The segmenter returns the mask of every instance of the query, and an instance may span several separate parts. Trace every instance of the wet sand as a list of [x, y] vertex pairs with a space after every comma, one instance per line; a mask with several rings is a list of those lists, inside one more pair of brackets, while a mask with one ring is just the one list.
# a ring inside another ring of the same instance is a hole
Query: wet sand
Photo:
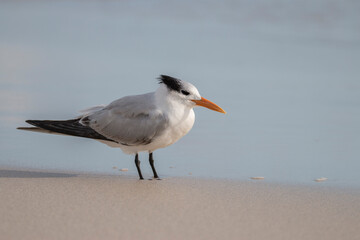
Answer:
[[323, 186], [291, 186], [267, 183], [262, 181], [211, 180], [192, 178], [170, 178], [162, 180], [140, 181], [134, 177], [91, 175], [71, 173], [60, 173], [12, 170], [0, 170], [0, 234], [2, 239], [172, 239], [357, 239], [360, 235], [360, 190], [335, 188]]

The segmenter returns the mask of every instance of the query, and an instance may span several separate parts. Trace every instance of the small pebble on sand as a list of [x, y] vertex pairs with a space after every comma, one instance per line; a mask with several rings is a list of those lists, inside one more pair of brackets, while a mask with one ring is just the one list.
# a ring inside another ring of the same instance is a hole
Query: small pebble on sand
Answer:
[[251, 179], [256, 180], [263, 180], [265, 178], [263, 177], [251, 177]]
[[313, 181], [319, 182], [322, 182], [327, 180], [327, 178], [323, 177], [322, 178], [318, 178]]
[[118, 170], [120, 171], [128, 171], [128, 168], [122, 168], [120, 169]]

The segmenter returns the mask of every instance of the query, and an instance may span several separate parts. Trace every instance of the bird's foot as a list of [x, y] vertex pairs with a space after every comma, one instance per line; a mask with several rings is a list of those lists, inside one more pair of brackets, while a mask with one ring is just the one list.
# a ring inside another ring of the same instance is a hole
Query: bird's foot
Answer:
[[155, 180], [162, 180], [162, 179], [158, 177], [154, 177], [147, 180], [152, 180], [150, 181]]

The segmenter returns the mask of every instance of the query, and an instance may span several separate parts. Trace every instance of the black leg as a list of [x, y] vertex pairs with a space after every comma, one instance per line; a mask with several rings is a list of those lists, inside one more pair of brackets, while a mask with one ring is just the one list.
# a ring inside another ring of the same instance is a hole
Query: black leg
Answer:
[[135, 159], [135, 165], [136, 165], [140, 180], [143, 180], [144, 179], [141, 172], [140, 165], [140, 161], [138, 157], [138, 154], [136, 154]]
[[160, 179], [159, 178], [158, 176], [155, 168], [154, 165], [153, 153], [149, 153], [149, 162], [151, 166], [154, 176], [154, 178]]

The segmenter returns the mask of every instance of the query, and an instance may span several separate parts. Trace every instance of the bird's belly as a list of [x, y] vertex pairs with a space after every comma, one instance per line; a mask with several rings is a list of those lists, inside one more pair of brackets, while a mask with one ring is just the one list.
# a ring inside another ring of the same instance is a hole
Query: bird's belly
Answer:
[[164, 130], [160, 135], [153, 139], [153, 141], [146, 145], [128, 146], [117, 144], [116, 145], [121, 148], [124, 153], [130, 154], [134, 154], [140, 152], [145, 152], [143, 151], [152, 152], [157, 149], [166, 147], [174, 143], [184, 136], [190, 131], [194, 124], [195, 118], [194, 112], [192, 110], [187, 118], [181, 121], [175, 122], [170, 122], [169, 127]]

